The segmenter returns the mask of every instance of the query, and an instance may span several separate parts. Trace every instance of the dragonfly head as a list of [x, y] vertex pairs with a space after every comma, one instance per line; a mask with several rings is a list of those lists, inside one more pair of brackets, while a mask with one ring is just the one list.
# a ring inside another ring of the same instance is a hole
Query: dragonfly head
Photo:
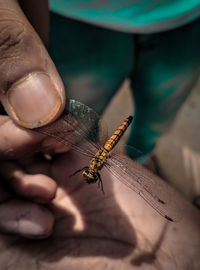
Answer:
[[97, 182], [98, 178], [95, 172], [94, 172], [88, 168], [86, 169], [84, 169], [82, 173], [83, 176], [86, 183], [88, 183], [88, 184]]

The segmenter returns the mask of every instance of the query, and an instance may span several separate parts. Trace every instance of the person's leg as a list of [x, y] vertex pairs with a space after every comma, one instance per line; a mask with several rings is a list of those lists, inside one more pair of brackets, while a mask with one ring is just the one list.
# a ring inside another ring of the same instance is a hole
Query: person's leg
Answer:
[[66, 92], [67, 98], [74, 98], [94, 108], [99, 113], [101, 113], [113, 95], [119, 88], [126, 77], [129, 76], [132, 68], [133, 54], [133, 41], [131, 35], [114, 31], [108, 30], [73, 20], [51, 13], [50, 53], [53, 60], [57, 67], [66, 86]]
[[[134, 73], [132, 79], [133, 80], [132, 87], [135, 99], [136, 106], [134, 123], [132, 126], [131, 135], [129, 139], [128, 144], [133, 146], [138, 149], [143, 153], [138, 160], [145, 163], [145, 158], [148, 156], [155, 146], [157, 139], [168, 129], [180, 107], [184, 102], [197, 80], [200, 73], [200, 20], [188, 25], [175, 30], [157, 34], [145, 35], [140, 35], [136, 37], [136, 45], [137, 49], [136, 54], [137, 60]], [[131, 151], [127, 150], [128, 154], [132, 155]]]

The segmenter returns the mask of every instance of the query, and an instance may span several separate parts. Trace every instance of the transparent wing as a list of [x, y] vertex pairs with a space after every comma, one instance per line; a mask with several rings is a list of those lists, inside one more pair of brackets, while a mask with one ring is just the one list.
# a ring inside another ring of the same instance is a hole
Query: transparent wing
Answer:
[[172, 188], [164, 183], [161, 179], [144, 168], [139, 164], [135, 162], [126, 156], [122, 155], [123, 154], [112, 153], [111, 157], [107, 160], [107, 164], [104, 166], [121, 181], [121, 182], [141, 196], [150, 206], [154, 208], [157, 212], [168, 220], [173, 221], [179, 221], [181, 218], [181, 214], [177, 206], [177, 202], [173, 199], [177, 197], [177, 196]]
[[[103, 145], [107, 137], [105, 132], [102, 132], [102, 126], [98, 114], [93, 110], [80, 102], [73, 100], [69, 100], [68, 107], [58, 120], [44, 127], [38, 128], [38, 131], [54, 138], [64, 144], [85, 155], [93, 157], [95, 153], [100, 147], [98, 143], [99, 139]], [[176, 211], [176, 202], [172, 201], [174, 197], [176, 197], [173, 190], [167, 186], [157, 177], [145, 170], [137, 163], [125, 156], [114, 153], [112, 153], [111, 157], [107, 162], [107, 168], [123, 183], [138, 194], [162, 216], [171, 221], [178, 221], [180, 218]], [[99, 133], [104, 135], [99, 137]]]
[[142, 156], [143, 154], [143, 152], [136, 148], [127, 144], [119, 144], [119, 146], [115, 147], [115, 151], [117, 151], [117, 153], [123, 153], [129, 156], [127, 153], [129, 153], [132, 159], [137, 160], [135, 159], [139, 156]]
[[81, 153], [90, 157], [94, 155], [96, 151], [100, 148], [100, 143], [104, 143], [107, 138], [105, 124], [103, 124], [98, 115], [94, 110], [83, 104], [77, 101], [70, 99], [67, 105], [67, 108], [58, 120], [46, 126], [36, 129], [40, 132], [54, 138], [65, 145]]
[[100, 117], [94, 110], [82, 103], [72, 99], [70, 99], [67, 106], [67, 110], [75, 117], [78, 122], [78, 125], [76, 129], [76, 133], [77, 133], [86, 139], [92, 142], [94, 142], [102, 145], [106, 142], [107, 138], [107, 129], [105, 124], [100, 118]]

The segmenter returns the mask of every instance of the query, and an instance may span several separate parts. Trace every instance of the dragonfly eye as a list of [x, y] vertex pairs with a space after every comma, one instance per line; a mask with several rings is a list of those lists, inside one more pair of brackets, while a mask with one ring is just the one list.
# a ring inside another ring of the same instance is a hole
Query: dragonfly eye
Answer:
[[88, 171], [87, 169], [83, 171], [83, 176], [85, 179], [89, 179], [90, 178], [90, 174], [89, 169]]
[[89, 172], [90, 171], [86, 169], [86, 170], [83, 171], [83, 175], [86, 177], [88, 177]]

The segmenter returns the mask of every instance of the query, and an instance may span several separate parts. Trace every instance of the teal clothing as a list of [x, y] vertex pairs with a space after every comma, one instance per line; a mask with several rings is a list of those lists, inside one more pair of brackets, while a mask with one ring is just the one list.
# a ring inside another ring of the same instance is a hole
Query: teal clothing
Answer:
[[200, 17], [200, 0], [84, 0], [86, 1], [78, 0], [50, 0], [50, 6], [51, 10], [66, 17], [111, 29], [134, 33], [150, 33], [172, 29], [179, 27]]
[[[92, 107], [101, 114], [113, 96], [121, 85], [125, 78], [131, 78], [131, 84], [136, 106], [134, 114], [134, 122], [131, 128], [131, 132], [128, 144], [141, 151], [141, 155], [136, 158], [143, 163], [155, 146], [157, 140], [163, 132], [167, 131], [180, 107], [184, 102], [198, 78], [200, 71], [200, 19], [174, 30], [151, 34], [131, 34], [99, 27], [68, 18], [52, 13], [51, 18], [50, 53], [66, 86], [67, 97], [75, 98]], [[129, 156], [133, 156], [133, 152], [128, 152]]]

